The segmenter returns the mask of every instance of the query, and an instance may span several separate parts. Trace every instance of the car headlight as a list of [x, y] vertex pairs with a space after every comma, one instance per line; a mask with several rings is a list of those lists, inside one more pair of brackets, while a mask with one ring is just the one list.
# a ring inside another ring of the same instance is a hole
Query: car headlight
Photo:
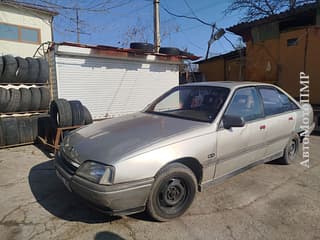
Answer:
[[114, 167], [91, 161], [86, 161], [79, 167], [76, 173], [77, 175], [95, 183], [106, 185], [109, 185], [113, 183], [114, 173]]

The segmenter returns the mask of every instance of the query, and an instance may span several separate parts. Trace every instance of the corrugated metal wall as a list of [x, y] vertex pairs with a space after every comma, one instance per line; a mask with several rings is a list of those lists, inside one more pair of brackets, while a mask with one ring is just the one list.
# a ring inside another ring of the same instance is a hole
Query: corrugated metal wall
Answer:
[[149, 63], [93, 57], [61, 56], [56, 56], [56, 69], [57, 79], [58, 97], [70, 100], [77, 99], [87, 106], [95, 119], [107, 117], [113, 117], [140, 111], [153, 100], [160, 95], [171, 88], [179, 84], [179, 78], [178, 65], [159, 63]]

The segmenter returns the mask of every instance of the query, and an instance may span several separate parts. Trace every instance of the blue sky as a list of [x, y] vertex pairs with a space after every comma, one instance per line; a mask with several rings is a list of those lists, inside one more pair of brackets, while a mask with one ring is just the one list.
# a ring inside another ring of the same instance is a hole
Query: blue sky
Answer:
[[[56, 0], [55, 3], [70, 7], [78, 6], [84, 8], [90, 8], [95, 10], [104, 8], [115, 7], [105, 12], [97, 12], [79, 11], [79, 15], [81, 22], [81, 30], [86, 33], [81, 35], [80, 42], [85, 44], [104, 45], [108, 45], [120, 47], [128, 47], [128, 41], [144, 41], [153, 42], [153, 5], [152, 0], [119, 0], [107, 4], [101, 5], [101, 1], [67, 0], [63, 1]], [[177, 47], [181, 49], [185, 49], [199, 56], [204, 56], [207, 48], [207, 42], [210, 36], [211, 31], [210, 27], [193, 20], [175, 17], [170, 15], [160, 8], [160, 26], [162, 37], [161, 42], [161, 46], [172, 47]], [[231, 1], [225, 0], [160, 0], [160, 4], [168, 10], [177, 14], [191, 16], [195, 15], [205, 21], [211, 23], [216, 22], [217, 27], [225, 28], [238, 23], [241, 16], [238, 12], [231, 15], [225, 16], [223, 12]], [[69, 10], [57, 9], [61, 14], [56, 17], [54, 24], [54, 37], [56, 42], [65, 41], [76, 42], [76, 34], [66, 30], [75, 30], [75, 10]], [[210, 55], [215, 55], [227, 52], [233, 50], [232, 46], [225, 39], [221, 39], [213, 43], [211, 47]], [[126, 35], [129, 29], [134, 27], [143, 28], [143, 34], [130, 40]], [[226, 33], [226, 37], [236, 44], [238, 40], [238, 36], [230, 33]], [[40, 4], [46, 1], [36, 1]]]

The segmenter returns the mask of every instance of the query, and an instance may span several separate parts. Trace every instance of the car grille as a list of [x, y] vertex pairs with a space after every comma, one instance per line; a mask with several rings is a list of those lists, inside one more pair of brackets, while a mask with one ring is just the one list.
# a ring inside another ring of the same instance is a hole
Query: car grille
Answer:
[[61, 160], [63, 165], [63, 168], [71, 174], [73, 175], [76, 171], [77, 169], [78, 168], [70, 163], [72, 160], [62, 151], [60, 151]]

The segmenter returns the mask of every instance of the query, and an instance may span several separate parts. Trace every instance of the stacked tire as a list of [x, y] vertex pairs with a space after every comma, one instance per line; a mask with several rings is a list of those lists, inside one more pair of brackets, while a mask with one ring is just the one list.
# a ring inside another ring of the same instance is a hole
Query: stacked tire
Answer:
[[50, 134], [52, 135], [54, 127], [52, 120], [49, 114], [38, 114], [36, 115], [14, 117], [16, 116], [8, 117], [4, 117], [0, 118], [0, 147], [4, 146], [8, 146], [20, 144], [30, 143], [34, 142], [37, 138], [38, 135], [44, 137]]
[[59, 127], [80, 126], [83, 125], [91, 124], [93, 122], [92, 117], [88, 109], [79, 101], [78, 100], [68, 101], [65, 99], [59, 99], [52, 101], [50, 105], [50, 114], [56, 125]]
[[45, 59], [41, 58], [33, 58], [29, 57], [25, 58], [18, 57], [14, 57], [10, 55], [0, 56], [0, 83], [11, 84], [42, 84], [46, 83], [49, 77], [49, 67], [48, 63]]
[[37, 111], [48, 110], [50, 101], [50, 93], [48, 87], [29, 87], [31, 88], [23, 87], [18, 88], [20, 89], [14, 88], [6, 88], [0, 87], [0, 113], [7, 113], [24, 112]]

